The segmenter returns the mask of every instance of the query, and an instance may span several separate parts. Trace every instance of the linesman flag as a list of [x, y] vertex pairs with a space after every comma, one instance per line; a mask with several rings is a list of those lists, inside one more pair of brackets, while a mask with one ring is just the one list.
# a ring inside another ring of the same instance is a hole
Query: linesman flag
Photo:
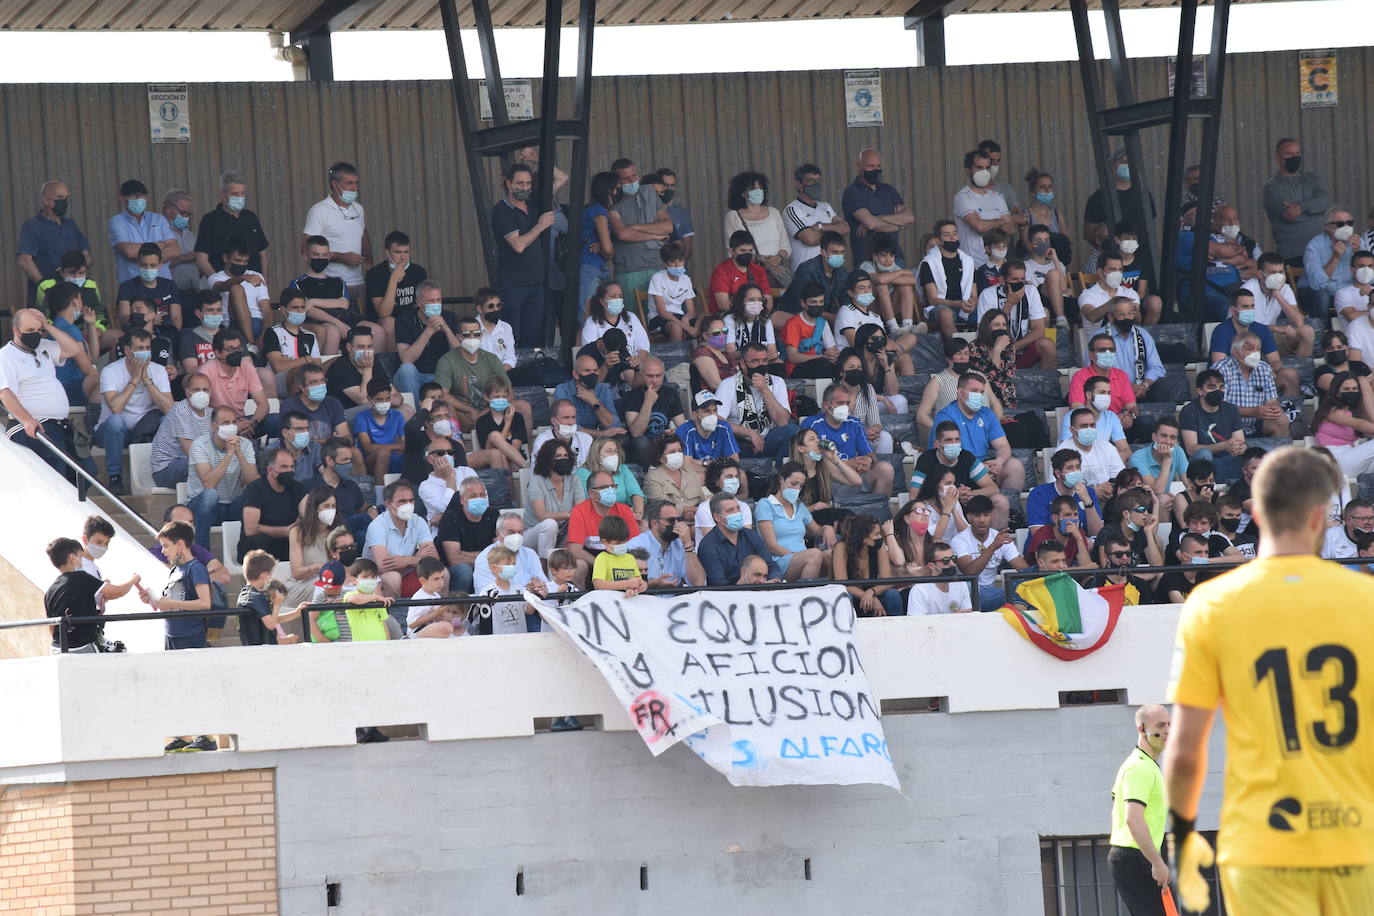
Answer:
[[1039, 648], [1062, 660], [1073, 660], [1090, 654], [1106, 644], [1114, 629], [1124, 603], [1138, 603], [1138, 590], [1131, 584], [1109, 584], [1093, 589], [1085, 589], [1066, 573], [1060, 572], [1048, 576], [1023, 582], [1016, 588], [1016, 600], [1000, 608], [1002, 615], [1017, 632]]

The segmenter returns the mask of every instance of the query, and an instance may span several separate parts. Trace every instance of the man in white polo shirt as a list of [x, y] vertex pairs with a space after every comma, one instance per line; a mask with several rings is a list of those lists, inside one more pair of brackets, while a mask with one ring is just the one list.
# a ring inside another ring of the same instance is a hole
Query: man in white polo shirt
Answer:
[[1108, 316], [1108, 302], [1117, 297], [1124, 297], [1139, 302], [1139, 297], [1136, 292], [1123, 284], [1123, 262], [1120, 252], [1113, 250], [1103, 251], [1099, 259], [1098, 282], [1087, 288], [1080, 295], [1078, 299], [1083, 331], [1090, 336], [1102, 327]]
[[84, 349], [82, 344], [47, 321], [44, 315], [36, 309], [22, 309], [14, 316], [12, 340], [0, 349], [0, 403], [18, 423], [7, 434], [15, 442], [32, 450], [63, 475], [74, 481], [74, 475], [63, 461], [34, 438], [40, 429], [49, 440], [66, 454], [71, 455], [71, 433], [68, 418], [70, 406], [65, 390], [56, 375], [56, 367], [77, 356]]
[[346, 162], [337, 162], [328, 171], [330, 194], [308, 210], [301, 240], [301, 250], [304, 255], [308, 238], [317, 235], [328, 239], [330, 247], [330, 262], [325, 270], [326, 276], [342, 278], [352, 299], [359, 300], [364, 282], [364, 266], [372, 261], [371, 242], [365, 227], [364, 208], [357, 201], [359, 194], [359, 173], [355, 166]]

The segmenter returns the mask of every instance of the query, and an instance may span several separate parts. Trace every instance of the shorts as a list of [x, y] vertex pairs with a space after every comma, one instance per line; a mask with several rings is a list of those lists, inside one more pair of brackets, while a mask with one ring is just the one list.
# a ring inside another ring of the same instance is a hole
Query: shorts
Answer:
[[1221, 866], [1220, 875], [1228, 912], [1240, 916], [1351, 916], [1374, 913], [1374, 867], [1363, 865], [1310, 868], [1285, 868], [1254, 866]]
[[362, 320], [362, 316], [358, 310], [354, 308], [324, 308], [320, 309], [332, 318], [352, 327]]
[[1018, 353], [1015, 365], [1017, 369], [1022, 369], [1038, 367], [1040, 363], [1039, 350], [1035, 347], [1031, 346], [1023, 349]]
[[[662, 316], [657, 315], [648, 321], [648, 330], [652, 333], [663, 333], [665, 328], [666, 322]], [[683, 315], [679, 314], [670, 316], [676, 319], [681, 319]]]
[[956, 327], [960, 330], [976, 330], [977, 322], [967, 315], [948, 306], [937, 305], [925, 307], [924, 314], [927, 322], [932, 323], [937, 312], [941, 310], [949, 311], [953, 314]]

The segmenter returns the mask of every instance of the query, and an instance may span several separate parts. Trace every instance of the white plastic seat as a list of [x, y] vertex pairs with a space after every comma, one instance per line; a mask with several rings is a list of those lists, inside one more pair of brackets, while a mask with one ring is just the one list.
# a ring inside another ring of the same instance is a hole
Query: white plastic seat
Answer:
[[238, 521], [224, 521], [221, 526], [222, 548], [222, 563], [231, 574], [242, 574], [242, 567], [236, 559], [238, 545], [242, 531], [242, 523]]
[[129, 457], [128, 462], [131, 493], [136, 496], [165, 495], [178, 494], [176, 489], [157, 486], [153, 481], [151, 467], [152, 443], [136, 443], [128, 446]]

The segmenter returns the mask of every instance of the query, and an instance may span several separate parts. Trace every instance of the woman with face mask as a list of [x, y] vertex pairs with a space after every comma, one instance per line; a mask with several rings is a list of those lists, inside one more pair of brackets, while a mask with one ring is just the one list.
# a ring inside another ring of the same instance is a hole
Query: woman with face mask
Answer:
[[588, 452], [583, 465], [574, 470], [574, 474], [585, 486], [590, 476], [597, 471], [604, 471], [613, 477], [616, 490], [616, 501], [630, 507], [635, 518], [642, 524], [645, 505], [644, 493], [633, 473], [627, 466], [623, 449], [614, 437], [597, 437]]
[[755, 284], [747, 283], [738, 288], [731, 298], [731, 307], [724, 317], [725, 332], [727, 338], [725, 351], [732, 360], [738, 360], [740, 352], [750, 343], [760, 343], [768, 348], [769, 363], [778, 363], [778, 373], [783, 372], [776, 341], [776, 333], [770, 318], [771, 311], [766, 292]]
[[700, 463], [687, 457], [682, 444], [675, 434], [667, 432], [651, 443], [648, 460], [650, 467], [644, 478], [644, 493], [649, 501], [663, 500], [681, 508], [686, 513], [695, 511], [702, 499], [701, 493], [705, 478], [703, 469]]
[[[1346, 476], [1357, 477], [1374, 469], [1374, 439], [1367, 438], [1374, 435], [1374, 376], [1366, 375], [1358, 378], [1348, 372], [1341, 372], [1334, 375], [1313, 416], [1314, 438], [1318, 444], [1327, 448], [1340, 466]], [[1365, 438], [1364, 442], [1356, 444], [1357, 438]]]
[[[798, 463], [786, 462], [781, 466], [772, 483], [770, 495], [758, 503], [756, 530], [784, 574], [783, 579], [789, 582], [829, 575], [829, 552], [837, 541], [833, 528], [817, 524], [802, 501], [802, 486], [805, 481], [805, 471]], [[816, 546], [807, 547], [806, 540], [809, 536]]]
[[573, 507], [587, 499], [586, 487], [574, 473], [574, 463], [571, 449], [562, 440], [550, 439], [542, 445], [536, 453], [531, 474], [525, 486], [524, 499], [525, 544], [545, 559], [554, 548], [565, 541], [568, 523]]
[[730, 338], [725, 321], [722, 317], [709, 317], [700, 323], [700, 345], [691, 352], [691, 383], [694, 391], [704, 389], [717, 390], [723, 380], [732, 377], [737, 370], [737, 362], [726, 352]]
[[638, 366], [639, 360], [649, 356], [651, 346], [648, 334], [638, 312], [638, 306], [635, 301], [626, 299], [623, 288], [612, 280], [600, 284], [587, 305], [588, 315], [581, 332], [579, 345], [584, 347], [601, 339], [609, 329], [615, 328], [624, 333], [631, 366]]
[[773, 286], [780, 289], [787, 287], [791, 282], [790, 257], [790, 236], [787, 232], [780, 211], [769, 205], [769, 180], [764, 174], [748, 171], [737, 174], [730, 179], [727, 194], [727, 211], [724, 221], [724, 239], [739, 231], [747, 231], [753, 236], [757, 258], [768, 274]]
[[284, 606], [291, 607], [310, 600], [321, 568], [330, 559], [327, 544], [330, 533], [344, 522], [337, 509], [337, 503], [333, 488], [323, 486], [312, 489], [307, 495], [299, 520], [288, 529], [290, 576], [285, 581], [288, 591]]
[[884, 540], [895, 576], [927, 576], [926, 566], [936, 540], [931, 531], [929, 505], [917, 500], [908, 500], [889, 521], [883, 523]]
[[958, 498], [958, 484], [953, 470], [942, 473], [927, 475], [912, 502], [924, 507], [929, 521], [928, 531], [936, 540], [948, 543], [954, 536], [969, 526]]
[[900, 375], [915, 374], [909, 355], [903, 353], [885, 329], [871, 324], [867, 324], [856, 330], [854, 337], [854, 349], [861, 358], [869, 381], [877, 395], [877, 404], [880, 412], [898, 415], [909, 415], [909, 404], [906, 397], [900, 394]]
[[890, 454], [893, 449], [893, 438], [882, 426], [880, 397], [871, 383], [869, 372], [860, 353], [852, 348], [845, 348], [837, 359], [833, 382], [851, 393], [853, 400], [850, 415], [864, 426], [865, 433], [874, 451], [880, 454]]
[[972, 370], [982, 373], [988, 380], [993, 391], [1005, 409], [1014, 409], [1016, 405], [1015, 379], [1017, 355], [1009, 332], [1006, 314], [999, 310], [986, 312], [979, 322], [977, 334], [969, 353], [969, 365]]
[[862, 486], [862, 477], [839, 458], [834, 450], [822, 448], [820, 435], [811, 429], [804, 429], [795, 436], [790, 447], [789, 460], [802, 466], [806, 479], [801, 488], [801, 498], [816, 521], [823, 525], [835, 526], [842, 518], [852, 514], [852, 510], [835, 507], [831, 488], [832, 482], [852, 486]]

